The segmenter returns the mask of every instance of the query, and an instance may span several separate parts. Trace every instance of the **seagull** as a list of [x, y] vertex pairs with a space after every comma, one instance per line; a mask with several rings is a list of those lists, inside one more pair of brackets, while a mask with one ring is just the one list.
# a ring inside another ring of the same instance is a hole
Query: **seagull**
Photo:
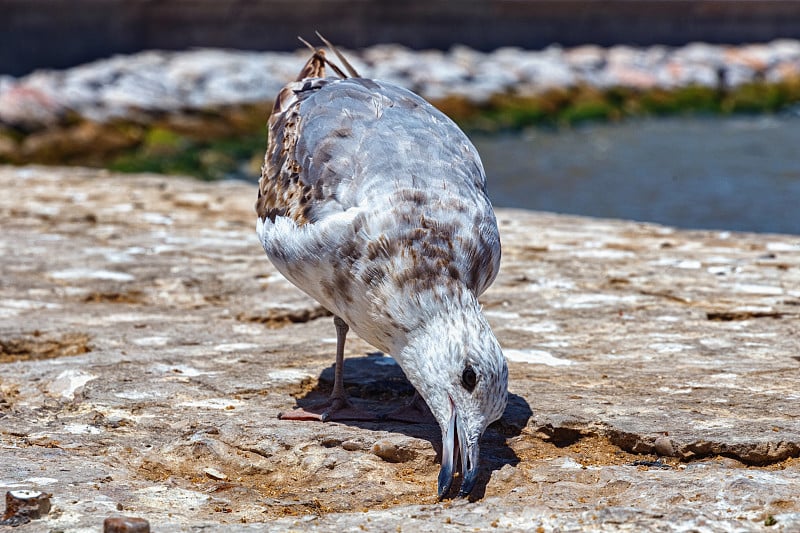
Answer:
[[[442, 434], [442, 456], [438, 484], [439, 500], [449, 495], [460, 458], [460, 497], [468, 496], [476, 484], [479, 468], [479, 441], [488, 425], [501, 417], [507, 404], [507, 362], [477, 299], [493, 282], [499, 270], [501, 247], [495, 216], [487, 194], [485, 173], [477, 150], [456, 124], [421, 97], [393, 83], [362, 77], [332, 44], [317, 34], [341, 63], [329, 60], [323, 49], [306, 44], [313, 52], [295, 81], [289, 83], [278, 93], [268, 125], [269, 139], [256, 202], [258, 236], [270, 261], [283, 276], [333, 314], [337, 340], [333, 390], [320, 415], [299, 408], [279, 416], [289, 420], [333, 420], [364, 419], [364, 413], [348, 402], [343, 383], [345, 337], [349, 330], [395, 359], [440, 426]], [[326, 65], [337, 75], [326, 78]]]

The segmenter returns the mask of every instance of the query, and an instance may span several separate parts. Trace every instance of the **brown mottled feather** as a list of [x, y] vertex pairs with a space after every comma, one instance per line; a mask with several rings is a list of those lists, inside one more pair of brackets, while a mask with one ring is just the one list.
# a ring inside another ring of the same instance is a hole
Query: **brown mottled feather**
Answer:
[[[278, 94], [268, 123], [269, 133], [269, 141], [259, 185], [259, 194], [255, 210], [262, 220], [270, 219], [273, 223], [276, 216], [288, 216], [301, 225], [309, 221], [307, 215], [309, 200], [321, 194], [321, 189], [314, 190], [302, 180], [304, 170], [295, 155], [302, 117], [299, 111], [301, 102], [327, 83], [325, 79], [325, 66], [330, 67], [339, 78], [359, 77], [358, 73], [342, 54], [330, 42], [317, 32], [317, 34], [342, 62], [347, 73], [327, 58], [324, 50], [315, 47], [300, 37], [298, 39], [312, 51], [312, 55], [300, 71], [295, 82], [287, 85]], [[337, 134], [343, 135], [342, 131]]]
[[301, 70], [295, 81], [302, 81], [308, 78], [321, 78], [325, 77], [325, 69], [326, 59], [324, 50], [317, 48]]
[[258, 198], [256, 204], [257, 215], [263, 220], [270, 219], [273, 223], [277, 216], [287, 216], [293, 218], [299, 225], [308, 221], [304, 213], [304, 207], [310, 198], [311, 189], [300, 181], [302, 167], [295, 157], [295, 150], [301, 117], [299, 111], [301, 100], [298, 95], [301, 91], [311, 89], [314, 85], [305, 80], [323, 79], [325, 75], [326, 58], [323, 50], [317, 49], [301, 70], [295, 83], [288, 84], [278, 94], [268, 123], [269, 139], [260, 181]]

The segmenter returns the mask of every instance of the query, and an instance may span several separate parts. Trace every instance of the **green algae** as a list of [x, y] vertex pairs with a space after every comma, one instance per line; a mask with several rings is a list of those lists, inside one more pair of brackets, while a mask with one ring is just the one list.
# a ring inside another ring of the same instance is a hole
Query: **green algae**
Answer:
[[258, 177], [258, 163], [253, 158], [260, 160], [266, 146], [266, 132], [258, 132], [211, 140], [198, 140], [161, 128], [155, 128], [146, 135], [143, 143], [134, 149], [118, 155], [108, 162], [107, 168], [121, 172], [147, 172], [178, 175], [187, 174], [206, 180], [214, 180], [235, 177]]

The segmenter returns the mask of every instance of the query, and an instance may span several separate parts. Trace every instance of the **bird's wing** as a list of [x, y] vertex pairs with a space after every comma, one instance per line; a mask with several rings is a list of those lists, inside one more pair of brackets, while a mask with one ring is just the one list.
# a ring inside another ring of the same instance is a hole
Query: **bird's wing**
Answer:
[[311, 78], [289, 84], [280, 93], [270, 120], [270, 139], [260, 182], [257, 212], [262, 219], [288, 216], [300, 224], [318, 221], [328, 213], [345, 210], [367, 199], [371, 192], [385, 195], [399, 189], [442, 189], [444, 179], [453, 194], [462, 192], [469, 197], [472, 190], [485, 196], [485, 175], [477, 152], [471, 143], [452, 121], [424, 100], [410, 91], [385, 82], [364, 79]]
[[[338, 218], [346, 211], [396, 211], [409, 219], [397, 222], [397, 229], [442, 233], [442, 248], [454, 230], [465, 250], [457, 255], [465, 262], [455, 267], [475, 274], [469, 288], [480, 295], [495, 278], [499, 264], [500, 249], [495, 220], [486, 192], [486, 177], [476, 149], [460, 129], [447, 117], [414, 93], [390, 83], [362, 78], [309, 78], [288, 84], [280, 93], [270, 120], [270, 139], [260, 182], [256, 210], [263, 224], [275, 221], [277, 217], [288, 217], [299, 227], [320, 224], [330, 217]], [[389, 227], [381, 234], [392, 240]], [[407, 208], [394, 210], [405, 201]], [[460, 224], [465, 227], [451, 230]]]

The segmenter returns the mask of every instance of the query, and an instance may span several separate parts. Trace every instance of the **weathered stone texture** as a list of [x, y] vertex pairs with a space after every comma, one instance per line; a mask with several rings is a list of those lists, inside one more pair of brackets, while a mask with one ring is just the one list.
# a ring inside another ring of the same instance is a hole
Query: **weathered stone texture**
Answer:
[[[485, 464], [476, 502], [435, 502], [439, 430], [434, 424], [281, 422], [276, 413], [328, 393], [336, 334], [326, 312], [282, 279], [262, 254], [254, 230], [255, 186], [232, 182], [210, 184], [159, 176], [119, 176], [93, 170], [0, 167], [0, 227], [0, 490], [38, 490], [53, 494], [51, 513], [27, 526], [39, 530], [98, 531], [107, 516], [145, 517], [154, 531], [181, 531], [200, 526], [236, 531], [317, 529], [450, 531], [497, 526], [504, 529], [750, 530], [775, 522], [770, 531], [800, 528], [800, 417], [800, 236], [675, 230], [655, 225], [506, 210], [497, 212], [505, 250], [501, 276], [481, 300], [510, 361], [511, 402], [505, 418], [487, 431], [481, 453]], [[347, 345], [346, 386], [359, 405], [376, 412], [389, 411], [413, 393], [394, 362], [353, 336]]]

